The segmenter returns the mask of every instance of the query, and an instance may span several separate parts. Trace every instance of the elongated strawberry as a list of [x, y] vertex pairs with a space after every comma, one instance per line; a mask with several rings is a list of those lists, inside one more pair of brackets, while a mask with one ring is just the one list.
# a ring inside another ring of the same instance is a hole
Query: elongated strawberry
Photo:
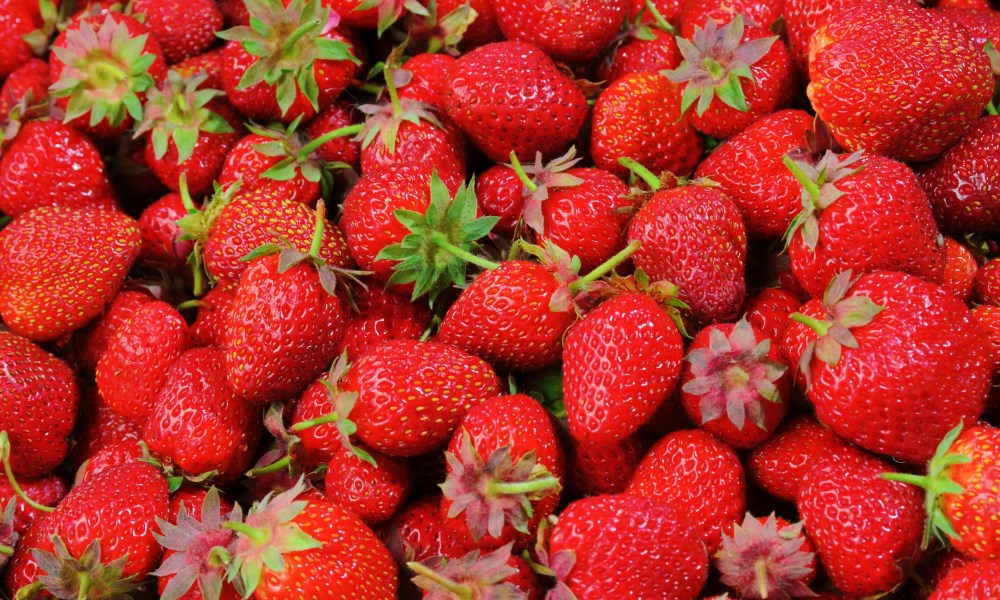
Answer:
[[555, 60], [575, 66], [585, 66], [595, 61], [614, 39], [624, 22], [628, 6], [628, 0], [573, 0], [556, 4], [539, 4], [526, 0], [512, 0], [494, 4], [498, 26], [505, 37], [510, 40], [520, 40], [534, 44]]

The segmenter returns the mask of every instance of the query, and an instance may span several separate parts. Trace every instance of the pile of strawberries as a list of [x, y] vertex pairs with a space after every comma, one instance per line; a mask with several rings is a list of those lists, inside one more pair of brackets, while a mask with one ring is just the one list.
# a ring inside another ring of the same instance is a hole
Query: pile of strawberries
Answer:
[[0, 0], [0, 547], [0, 597], [18, 598], [571, 600], [732, 598], [1000, 598], [1000, 327], [1000, 120], [996, 108], [1000, 10], [978, 0], [698, 0], [51, 0]]

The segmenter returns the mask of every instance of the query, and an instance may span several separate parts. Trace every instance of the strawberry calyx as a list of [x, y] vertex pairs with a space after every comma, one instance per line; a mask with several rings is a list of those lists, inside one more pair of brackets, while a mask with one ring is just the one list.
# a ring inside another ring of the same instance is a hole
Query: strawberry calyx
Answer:
[[426, 53], [433, 53], [443, 52], [453, 56], [459, 56], [458, 46], [469, 27], [478, 16], [478, 12], [471, 7], [471, 3], [467, 2], [457, 7], [442, 17], [438, 18], [437, 4], [435, 0], [429, 0], [425, 15], [420, 15], [411, 11], [414, 15], [407, 28], [410, 37], [421, 40], [426, 40]]
[[159, 544], [166, 550], [173, 551], [151, 575], [159, 577], [172, 577], [160, 596], [162, 600], [176, 600], [182, 597], [197, 583], [201, 596], [207, 600], [218, 600], [237, 535], [233, 530], [223, 527], [223, 521], [242, 522], [242, 508], [237, 503], [230, 514], [223, 518], [218, 488], [210, 487], [203, 500], [200, 520], [195, 518], [182, 502], [177, 517], [176, 525], [160, 517], [155, 518], [161, 531], [153, 534]]
[[53, 552], [36, 549], [31, 549], [31, 553], [44, 575], [40, 576], [37, 581], [18, 590], [15, 596], [18, 600], [40, 597], [41, 592], [46, 592], [57, 598], [85, 598], [93, 600], [124, 598], [141, 584], [135, 575], [122, 577], [128, 556], [123, 556], [107, 564], [102, 563], [100, 540], [95, 538], [87, 546], [80, 558], [73, 557], [63, 541], [58, 535], [53, 535], [51, 539], [53, 543]]
[[249, 597], [258, 587], [263, 569], [284, 565], [283, 555], [321, 547], [322, 543], [306, 533], [293, 521], [306, 507], [309, 502], [297, 499], [306, 489], [304, 478], [300, 478], [293, 487], [279, 494], [270, 493], [250, 508], [243, 522], [225, 521], [220, 526], [236, 532], [237, 538], [233, 547], [232, 558], [227, 570], [227, 579], [234, 583], [239, 579], [245, 597]]
[[[657, 39], [657, 32], [665, 32], [676, 36], [676, 30], [662, 15], [650, 0], [642, 6], [631, 21], [627, 21], [624, 29], [611, 43], [602, 61], [609, 66], [613, 63], [621, 46], [631, 40], [653, 41]], [[646, 19], [647, 14], [653, 17], [652, 23]]]
[[423, 121], [443, 130], [444, 126], [428, 104], [410, 99], [400, 99], [397, 90], [396, 73], [390, 66], [390, 61], [383, 66], [383, 74], [386, 84], [385, 88], [389, 98], [389, 103], [359, 105], [357, 109], [367, 116], [364, 123], [360, 128], [357, 139], [361, 141], [362, 148], [367, 148], [377, 137], [390, 153], [394, 153], [399, 129], [404, 121], [418, 126]]
[[93, 127], [106, 120], [111, 127], [119, 126], [127, 115], [138, 121], [142, 119], [142, 102], [138, 95], [155, 86], [155, 81], [148, 71], [157, 58], [155, 53], [144, 51], [149, 33], [132, 37], [125, 20], [129, 18], [109, 11], [95, 31], [92, 19], [82, 19], [78, 28], [66, 30], [66, 46], [53, 46], [52, 51], [65, 65], [59, 79], [52, 84], [50, 91], [54, 98], [69, 98], [63, 122], [69, 122], [90, 112], [89, 125]]
[[[687, 310], [691, 307], [678, 298], [680, 287], [666, 280], [651, 282], [647, 274], [641, 269], [636, 269], [631, 275], [623, 276], [613, 273], [608, 277], [592, 286], [588, 293], [596, 299], [603, 301], [628, 293], [641, 293], [653, 299], [667, 314], [673, 321], [682, 335], [687, 338], [691, 337], [687, 331], [681, 310]], [[638, 240], [631, 243], [638, 244]]]
[[293, 0], [286, 6], [279, 0], [247, 0], [246, 6], [251, 18], [249, 26], [238, 26], [216, 34], [222, 39], [239, 42], [248, 54], [258, 59], [247, 69], [236, 88], [242, 90], [261, 83], [276, 87], [276, 97], [282, 115], [287, 114], [300, 89], [315, 110], [320, 110], [319, 93], [314, 64], [317, 60], [341, 61], [346, 60], [359, 64], [348, 43], [324, 37], [339, 24], [339, 17], [318, 0]]
[[323, 182], [325, 187], [331, 186], [330, 170], [336, 168], [350, 168], [350, 166], [339, 162], [328, 163], [322, 160], [317, 151], [323, 144], [336, 138], [353, 136], [360, 132], [362, 125], [351, 125], [329, 131], [314, 139], [308, 139], [304, 133], [297, 131], [301, 119], [301, 115], [287, 126], [276, 129], [272, 127], [262, 127], [248, 123], [247, 128], [253, 133], [273, 140], [252, 145], [253, 149], [267, 157], [282, 157], [279, 161], [263, 172], [262, 177], [278, 181], [288, 181], [300, 175], [309, 182]]
[[925, 491], [924, 503], [927, 520], [922, 539], [922, 548], [927, 549], [932, 535], [945, 544], [948, 538], [962, 539], [955, 530], [950, 520], [941, 508], [940, 499], [945, 494], [962, 494], [966, 490], [950, 476], [951, 466], [970, 463], [973, 459], [968, 455], [951, 451], [953, 445], [963, 430], [964, 422], [960, 422], [945, 435], [939, 443], [934, 454], [928, 463], [926, 475], [906, 473], [888, 472], [881, 474], [883, 479], [915, 485]]
[[510, 524], [515, 530], [526, 533], [529, 522], [533, 514], [532, 501], [557, 493], [561, 490], [561, 482], [543, 465], [538, 464], [534, 450], [529, 451], [516, 461], [512, 461], [510, 445], [495, 450], [484, 460], [473, 444], [471, 435], [463, 429], [458, 455], [446, 451], [445, 456], [450, 472], [441, 487], [444, 497], [452, 501], [446, 517], [455, 518], [463, 514], [473, 539], [477, 541], [487, 534], [499, 538], [505, 524]]
[[17, 497], [26, 504], [35, 509], [45, 513], [52, 513], [56, 508], [41, 504], [29, 497], [17, 481], [10, 464], [11, 442], [7, 431], [0, 431], [0, 461], [3, 465], [3, 469], [6, 477]]
[[384, 32], [403, 16], [404, 10], [415, 14], [426, 17], [431, 13], [417, 0], [363, 0], [353, 9], [357, 11], [378, 10], [377, 36], [381, 37]]
[[859, 150], [844, 158], [840, 158], [833, 152], [828, 150], [814, 165], [807, 161], [795, 160], [787, 155], [783, 159], [784, 164], [799, 182], [802, 188], [801, 198], [803, 210], [792, 219], [784, 235], [786, 250], [797, 231], [801, 231], [804, 244], [811, 251], [815, 249], [819, 241], [819, 218], [824, 210], [845, 194], [833, 184], [846, 177], [857, 173], [865, 167], [857, 164], [862, 159], [863, 151]]
[[766, 338], [758, 342], [752, 328], [746, 319], [741, 319], [728, 336], [716, 327], [709, 330], [710, 346], [692, 351], [685, 359], [690, 363], [693, 379], [684, 384], [683, 391], [700, 397], [700, 409], [702, 413], [702, 423], [708, 423], [725, 415], [738, 430], [742, 431], [748, 417], [759, 429], [765, 429], [765, 414], [762, 401], [781, 403], [780, 393], [774, 384], [787, 370], [786, 366], [768, 358], [771, 340]]
[[[708, 178], [700, 178], [692, 179], [685, 177], [680, 177], [668, 171], [661, 172], [658, 176], [637, 161], [627, 157], [621, 157], [617, 159], [617, 163], [629, 170], [629, 183], [631, 190], [629, 198], [631, 205], [616, 209], [617, 212], [633, 213], [650, 200], [657, 192], [665, 190], [693, 185], [709, 187], [717, 187], [719, 184]], [[639, 185], [640, 180], [644, 185]]]
[[199, 138], [200, 132], [215, 134], [231, 133], [234, 129], [225, 119], [207, 106], [213, 99], [222, 95], [223, 91], [211, 89], [200, 89], [201, 84], [209, 77], [204, 73], [185, 78], [174, 70], [170, 70], [163, 85], [150, 88], [144, 108], [143, 117], [133, 136], [137, 138], [148, 131], [156, 159], [162, 158], [166, 154], [169, 141], [173, 141], [177, 150], [177, 164], [181, 164], [191, 156]]
[[731, 22], [720, 27], [714, 19], [709, 18], [703, 28], [697, 26], [692, 40], [681, 37], [675, 38], [684, 60], [677, 69], [661, 71], [673, 83], [684, 84], [681, 102], [681, 114], [685, 113], [697, 101], [696, 113], [700, 116], [705, 112], [716, 97], [732, 108], [744, 112], [749, 110], [742, 88], [742, 79], [755, 83], [751, 68], [768, 53], [779, 36], [772, 36], [741, 43], [744, 33], [744, 18], [738, 14]]
[[264, 427], [271, 435], [274, 441], [274, 447], [264, 453], [245, 475], [250, 478], [256, 478], [286, 470], [290, 476], [295, 476], [298, 470], [295, 459], [295, 448], [301, 442], [300, 438], [292, 433], [284, 424], [284, 406], [280, 403], [273, 403], [268, 407], [263, 420]]
[[515, 152], [511, 151], [509, 164], [523, 184], [524, 205], [521, 215], [527, 225], [538, 234], [544, 234], [543, 214], [541, 210], [542, 202], [548, 199], [551, 189], [577, 186], [583, 183], [582, 179], [565, 172], [579, 162], [580, 158], [575, 157], [576, 150], [574, 145], [563, 155], [543, 165], [541, 152], [537, 152], [533, 165], [523, 166], [518, 159]]
[[513, 584], [504, 581], [517, 573], [517, 569], [509, 565], [513, 541], [482, 557], [479, 549], [472, 550], [461, 557], [450, 560], [442, 556], [435, 557], [419, 562], [408, 562], [407, 567], [417, 574], [411, 579], [415, 585], [426, 592], [424, 600], [470, 600], [474, 599], [491, 600], [526, 600], [526, 593]]
[[461, 185], [453, 197], [435, 170], [430, 179], [430, 202], [425, 214], [409, 210], [397, 209], [394, 214], [397, 220], [411, 231], [401, 242], [387, 246], [378, 253], [376, 260], [399, 261], [386, 285], [414, 283], [413, 300], [427, 294], [432, 305], [438, 296], [452, 286], [464, 286], [466, 282], [466, 268], [469, 263], [490, 270], [497, 268], [498, 264], [474, 253], [481, 247], [476, 241], [487, 235], [499, 220], [496, 216], [477, 217], [478, 207], [474, 179]]
[[242, 184], [242, 179], [224, 187], [217, 182], [213, 183], [214, 191], [212, 197], [203, 203], [200, 209], [195, 206], [190, 196], [186, 183], [186, 178], [182, 173], [179, 183], [182, 202], [188, 214], [176, 222], [183, 233], [178, 240], [193, 240], [193, 247], [187, 259], [194, 277], [193, 293], [197, 297], [202, 295], [206, 277], [213, 286], [215, 282], [204, 266], [204, 248], [215, 221], [227, 205], [234, 199]]
[[854, 282], [851, 270], [847, 270], [834, 277], [824, 294], [822, 302], [826, 317], [822, 320], [796, 311], [790, 318], [811, 328], [819, 336], [806, 345], [799, 362], [799, 370], [806, 377], [807, 388], [811, 383], [810, 365], [814, 356], [830, 366], [835, 366], [839, 361], [843, 348], [859, 348], [858, 343], [851, 330], [868, 324], [884, 309], [866, 296], [855, 296], [844, 298]]
[[577, 597], [566, 582], [576, 562], [576, 556], [574, 550], [566, 549], [550, 554], [548, 548], [552, 526], [558, 522], [558, 518], [554, 515], [550, 515], [539, 523], [535, 547], [535, 554], [537, 561], [531, 559], [526, 551], [524, 555], [529, 564], [536, 573], [542, 576], [554, 579], [555, 583], [546, 597], [547, 600], [577, 600]]
[[815, 572], [815, 554], [805, 549], [806, 538], [802, 532], [802, 522], [780, 526], [774, 512], [765, 519], [759, 519], [747, 513], [742, 524], [735, 524], [732, 536], [723, 534], [721, 550], [715, 555], [717, 566], [721, 574], [721, 582], [737, 591], [740, 597], [749, 600], [772, 598], [799, 598], [816, 596], [805, 583]]
[[583, 292], [574, 293], [571, 289], [571, 285], [580, 278], [579, 273], [581, 266], [580, 258], [572, 255], [549, 240], [545, 240], [543, 246], [533, 245], [519, 238], [512, 248], [512, 255], [518, 254], [522, 251], [538, 260], [541, 264], [550, 268], [559, 285], [550, 298], [549, 309], [553, 312], [566, 312], [572, 309], [578, 309], [577, 299]]
[[17, 502], [16, 498], [11, 498], [0, 515], [0, 569], [3, 569], [9, 558], [13, 553], [20, 536], [14, 528], [15, 511]]

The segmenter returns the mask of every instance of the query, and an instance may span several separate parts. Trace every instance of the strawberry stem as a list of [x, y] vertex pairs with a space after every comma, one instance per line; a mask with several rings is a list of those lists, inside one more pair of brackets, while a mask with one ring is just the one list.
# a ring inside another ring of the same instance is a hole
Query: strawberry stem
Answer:
[[282, 51], [286, 54], [291, 53], [295, 45], [302, 36], [308, 33], [317, 27], [319, 23], [315, 21], [308, 21], [297, 28], [284, 42], [282, 46]]
[[760, 598], [765, 599], [769, 598], [769, 592], [767, 583], [768, 575], [767, 561], [763, 558], [758, 558], [754, 565], [755, 577]]
[[16, 480], [11, 467], [9, 458], [11, 449], [8, 433], [5, 431], [0, 431], [0, 462], [2, 462], [5, 474], [12, 488], [18, 497], [31, 507], [43, 512], [50, 513], [54, 511], [54, 508], [39, 503], [28, 497]]
[[309, 420], [298, 422], [289, 427], [289, 432], [299, 432], [313, 427], [338, 421], [340, 418], [337, 412], [334, 412]]
[[84, 571], [77, 574], [78, 584], [78, 600], [86, 600], [89, 595], [89, 591], [92, 583], [91, 578], [88, 572]]
[[393, 109], [393, 117], [399, 117], [403, 112], [403, 111], [396, 87], [388, 63], [383, 68], [383, 75], [386, 82], [386, 90], [388, 93]]
[[601, 277], [611, 272], [619, 265], [631, 256], [641, 245], [641, 241], [635, 240], [630, 243], [623, 249], [584, 276], [569, 284], [569, 290], [572, 295], [577, 294], [589, 284], [592, 283]]
[[467, 262], [488, 270], [493, 270], [499, 267], [499, 264], [482, 257], [473, 254], [449, 242], [446, 233], [434, 231], [430, 234], [429, 239], [436, 246]]
[[316, 216], [314, 232], [309, 252], [309, 256], [318, 259], [322, 244], [324, 231], [325, 213], [326, 210], [324, 201], [320, 199], [316, 203], [315, 214]]
[[179, 179], [179, 193], [184, 207], [189, 215], [198, 212], [198, 209], [195, 207], [188, 188], [186, 180], [186, 173], [181, 172]]
[[831, 326], [831, 323], [824, 322], [810, 316], [797, 312], [790, 315], [790, 318], [795, 321], [805, 325], [816, 332], [821, 337], [827, 334]]
[[357, 124], [339, 128], [329, 131], [305, 144], [299, 152], [299, 156], [306, 157], [324, 144], [334, 139], [356, 135], [361, 131], [362, 125]]
[[262, 546], [269, 542], [271, 538], [270, 534], [266, 531], [237, 521], [226, 521], [222, 523], [222, 527], [247, 536], [255, 546]]
[[15, 595], [15, 600], [24, 600], [38, 598], [40, 594], [44, 589], [44, 584], [40, 581], [36, 581], [18, 589]]
[[487, 488], [490, 495], [515, 495], [528, 494], [555, 488], [561, 485], [559, 479], [550, 475], [528, 480], [530, 481], [512, 482], [489, 481]]
[[676, 32], [674, 28], [663, 16], [655, 5], [654, 0], [645, 0], [645, 7], [651, 16], [652, 15], [658, 27], [668, 32], [675, 34]]
[[418, 562], [408, 562], [407, 565], [413, 572], [426, 578], [453, 594], [456, 600], [473, 600], [472, 590], [469, 586], [463, 585], [445, 577], [432, 569]]
[[510, 153], [511, 166], [524, 186], [532, 193], [536, 191], [538, 186], [528, 177], [514, 151]]
[[12, 555], [14, 550], [15, 549], [10, 546], [0, 544], [0, 554], [8, 556]]
[[815, 199], [819, 197], [820, 193], [820, 189], [816, 182], [812, 181], [802, 170], [799, 166], [787, 153], [783, 158], [783, 163], [809, 195], [811, 197]]
[[986, 113], [989, 115], [998, 115], [998, 111], [996, 105], [992, 102], [991, 102], [987, 105], [986, 109]]
[[652, 191], [658, 191], [661, 186], [660, 179], [647, 168], [637, 161], [627, 157], [621, 157], [617, 159], [618, 164], [628, 169], [634, 175], [639, 177], [649, 186]]
[[252, 469], [246, 472], [245, 475], [250, 478], [256, 478], [265, 475], [276, 473], [287, 467], [291, 464], [291, 457], [286, 455], [275, 462], [265, 466]]

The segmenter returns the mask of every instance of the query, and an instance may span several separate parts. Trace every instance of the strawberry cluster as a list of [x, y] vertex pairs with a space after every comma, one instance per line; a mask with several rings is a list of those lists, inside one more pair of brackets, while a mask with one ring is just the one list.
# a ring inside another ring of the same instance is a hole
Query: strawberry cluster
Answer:
[[353, 0], [0, 0], [0, 597], [34, 598], [551, 600], [860, 597], [973, 599], [1000, 595], [1000, 243], [1000, 118], [996, 111], [1000, 10], [984, 0]]

